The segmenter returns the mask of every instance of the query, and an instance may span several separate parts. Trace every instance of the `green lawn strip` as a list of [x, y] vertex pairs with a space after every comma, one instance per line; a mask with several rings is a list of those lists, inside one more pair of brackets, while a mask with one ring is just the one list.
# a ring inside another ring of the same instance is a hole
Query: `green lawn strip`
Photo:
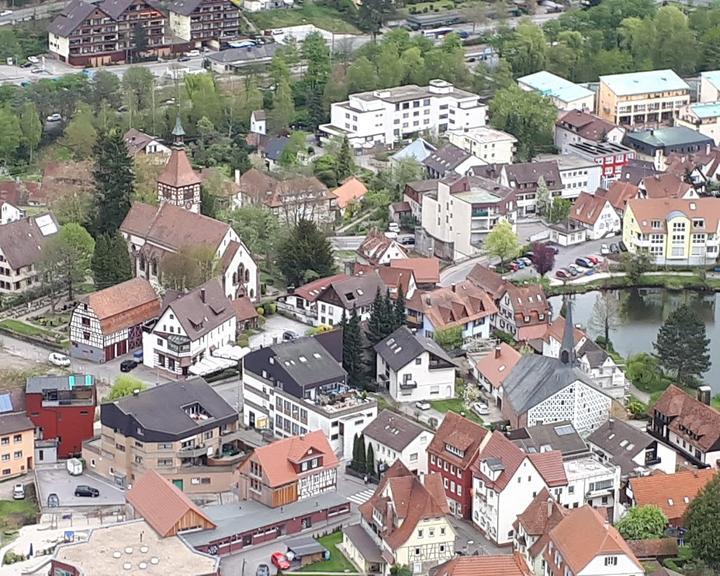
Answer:
[[444, 413], [451, 411], [459, 414], [463, 412], [465, 417], [482, 425], [483, 420], [472, 411], [466, 409], [462, 400], [457, 398], [453, 399], [431, 401], [430, 403], [433, 408], [439, 412]]
[[43, 337], [53, 338], [53, 334], [49, 331], [38, 326], [33, 325], [14, 319], [4, 319], [0, 321], [0, 327], [2, 327], [9, 331], [26, 336]]
[[343, 19], [341, 14], [337, 11], [325, 6], [307, 5], [300, 9], [284, 9], [266, 10], [246, 14], [247, 18], [260, 29], [271, 29], [302, 25], [311, 24], [326, 31], [345, 34], [359, 34], [359, 30], [352, 24]]
[[32, 500], [28, 498], [24, 500], [0, 500], [0, 529], [3, 533], [1, 537], [5, 538], [4, 532], [14, 531], [25, 525], [35, 522], [37, 511], [36, 503]]
[[318, 562], [302, 567], [298, 572], [320, 572], [343, 573], [346, 571], [355, 572], [356, 568], [343, 554], [337, 547], [342, 542], [343, 538], [342, 532], [338, 531], [326, 536], [319, 538], [318, 542], [330, 552], [330, 560]]

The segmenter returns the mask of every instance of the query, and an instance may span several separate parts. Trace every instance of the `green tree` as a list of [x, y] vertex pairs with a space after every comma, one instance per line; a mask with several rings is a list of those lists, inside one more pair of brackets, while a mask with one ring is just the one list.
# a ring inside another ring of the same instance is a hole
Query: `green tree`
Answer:
[[520, 248], [520, 244], [517, 236], [509, 222], [502, 220], [490, 231], [485, 242], [485, 249], [489, 255], [499, 258], [501, 266], [507, 261], [515, 257], [519, 252]]
[[271, 114], [272, 123], [276, 131], [281, 131], [289, 128], [295, 116], [295, 110], [291, 87], [289, 82], [285, 79], [281, 79], [278, 85], [273, 101], [273, 108]]
[[378, 287], [375, 298], [372, 305], [366, 334], [368, 339], [373, 345], [378, 343], [386, 337], [392, 332], [391, 328], [394, 320], [391, 308], [388, 307], [387, 299], [383, 295], [379, 287]]
[[73, 156], [77, 160], [84, 160], [91, 156], [97, 137], [97, 132], [94, 125], [94, 114], [91, 108], [85, 104], [81, 104], [76, 111], [71, 120], [65, 128], [62, 143], [65, 147], [69, 149]]
[[143, 52], [148, 48], [148, 36], [147, 31], [143, 25], [138, 22], [133, 27], [132, 35], [133, 35], [134, 50], [135, 56], [139, 55]]
[[132, 115], [145, 110], [152, 102], [152, 97], [155, 87], [155, 81], [151, 71], [147, 68], [143, 66], [130, 66], [123, 75], [122, 85], [130, 115], [130, 124], [133, 126]]
[[668, 521], [667, 517], [659, 507], [652, 505], [647, 505], [631, 508], [620, 520], [616, 526], [622, 537], [628, 540], [637, 540], [658, 539], [663, 537]]
[[398, 290], [397, 296], [394, 305], [394, 330], [406, 324], [406, 314], [405, 297], [402, 285], [399, 285]]
[[207, 245], [187, 245], [178, 252], [164, 257], [162, 263], [162, 278], [164, 286], [178, 290], [191, 290], [210, 280], [216, 272], [217, 259], [214, 249]]
[[553, 198], [550, 204], [550, 208], [548, 214], [548, 220], [553, 223], [558, 223], [566, 221], [569, 215], [572, 203], [569, 199], [563, 198]]
[[362, 92], [376, 89], [379, 84], [376, 67], [366, 56], [359, 56], [348, 69], [347, 75], [348, 85], [349, 93]]
[[93, 219], [91, 230], [96, 236], [102, 234], [114, 234], [119, 228], [130, 208], [133, 192], [134, 180], [132, 160], [128, 153], [122, 134], [119, 130], [113, 129], [108, 132], [101, 134], [94, 146], [93, 151], [95, 162], [93, 173], [96, 190]]
[[345, 135], [342, 140], [340, 148], [337, 156], [336, 167], [337, 180], [341, 182], [353, 175], [355, 168], [353, 157], [350, 148], [348, 139]]
[[362, 332], [359, 317], [354, 307], [348, 320], [343, 316], [344, 323], [343, 328], [343, 366], [348, 374], [348, 383], [355, 388], [361, 388], [365, 382], [365, 378], [362, 345]]
[[92, 237], [79, 223], [69, 223], [62, 226], [58, 233], [49, 238], [43, 247], [40, 267], [53, 292], [55, 291], [55, 287], [66, 288], [69, 300], [73, 299], [75, 285], [84, 281], [89, 271], [95, 243]]
[[694, 34], [689, 28], [687, 16], [676, 6], [669, 5], [660, 7], [654, 19], [655, 41], [653, 52], [653, 63], [655, 68], [671, 68], [679, 74], [689, 74], [695, 71], [698, 58], [698, 49]]
[[413, 572], [408, 566], [396, 564], [391, 567], [390, 572], [390, 576], [412, 576]]
[[393, 3], [389, 0], [368, 0], [361, 3], [358, 13], [358, 23], [361, 28], [371, 34], [374, 39], [382, 27], [386, 18], [393, 12]]
[[36, 107], [32, 102], [29, 101], [24, 103], [20, 110], [19, 120], [19, 124], [22, 135], [22, 145], [28, 151], [30, 163], [33, 161], [34, 152], [42, 137], [42, 125]]
[[540, 215], [548, 215], [552, 201], [552, 197], [548, 187], [543, 177], [541, 175], [538, 180], [536, 198], [538, 211]]
[[233, 228], [247, 246], [252, 254], [263, 259], [265, 270], [272, 270], [274, 261], [277, 251], [277, 247], [282, 238], [280, 225], [277, 218], [272, 212], [261, 207], [253, 206], [244, 206], [223, 215], [223, 219], [230, 223]]
[[379, 88], [385, 88], [394, 87], [401, 84], [405, 74], [402, 61], [396, 45], [388, 43], [382, 46], [376, 60], [376, 65], [378, 72]]
[[653, 344], [656, 356], [665, 370], [680, 384], [690, 386], [697, 385], [698, 381], [710, 367], [711, 363], [709, 348], [710, 341], [707, 337], [705, 325], [690, 306], [683, 304], [671, 313], [660, 328], [657, 339]]
[[120, 92], [120, 80], [116, 74], [107, 70], [99, 69], [94, 75], [92, 79], [92, 93], [91, 98], [95, 110], [99, 111], [103, 103], [107, 103], [113, 108], [119, 107], [121, 103]]
[[434, 340], [443, 348], [449, 350], [457, 349], [461, 347], [463, 343], [462, 328], [458, 326], [459, 327], [454, 327], [435, 331], [433, 335]]
[[16, 114], [6, 106], [0, 109], [0, 157], [6, 165], [12, 162], [23, 138], [19, 120]]
[[357, 458], [357, 471], [361, 473], [366, 473], [367, 469], [366, 464], [366, 455], [364, 434], [360, 433], [359, 440], [359, 446]]
[[686, 544], [690, 546], [695, 557], [703, 561], [717, 574], [720, 569], [720, 527], [717, 522], [720, 517], [720, 476], [716, 474], [714, 478], [709, 482], [703, 488], [689, 504], [684, 517], [684, 525], [687, 529]]
[[113, 401], [133, 394], [136, 390], [140, 392], [146, 389], [147, 387], [141, 380], [129, 375], [119, 375], [116, 379], [106, 399], [108, 401]]
[[652, 261], [650, 255], [644, 252], [640, 252], [636, 254], [627, 252], [623, 254], [621, 259], [623, 267], [628, 279], [633, 283], [637, 283], [643, 274], [650, 270]]
[[278, 266], [286, 279], [289, 285], [297, 287], [312, 279], [325, 277], [334, 273], [335, 266], [332, 246], [314, 222], [302, 219], [293, 228], [285, 239], [278, 245]]
[[287, 168], [297, 166], [299, 162], [298, 155], [306, 149], [306, 135], [303, 131], [298, 131], [291, 134], [288, 142], [282, 152], [278, 161], [280, 165]]
[[359, 459], [360, 443], [360, 436], [356, 433], [354, 437], [353, 444], [353, 454], [351, 464], [351, 469], [358, 471], [358, 466], [360, 458]]
[[502, 46], [501, 55], [509, 61], [514, 72], [519, 76], [523, 76], [537, 72], [545, 68], [547, 43], [542, 29], [534, 23], [528, 22], [522, 22], [517, 27], [515, 31]]
[[531, 160], [540, 148], [551, 146], [553, 129], [557, 114], [557, 110], [549, 99], [535, 92], [525, 91], [516, 86], [511, 86], [500, 90], [496, 93], [490, 104], [491, 120], [494, 127], [512, 134], [518, 139], [518, 158], [522, 160]]
[[102, 234], [97, 239], [91, 263], [95, 285], [97, 289], [103, 289], [123, 282], [133, 277], [132, 265], [126, 243], [118, 232], [113, 235]]
[[588, 326], [594, 333], [603, 335], [606, 343], [610, 342], [610, 331], [617, 329], [620, 325], [620, 304], [618, 299], [614, 294], [609, 291], [602, 291], [596, 298]]
[[376, 471], [375, 460], [374, 449], [372, 445], [372, 442], [368, 442], [366, 456], [366, 470], [368, 474], [372, 476], [376, 476]]
[[650, 354], [646, 353], [639, 353], [631, 356], [627, 359], [626, 366], [626, 377], [639, 389], [646, 392], [654, 392], [665, 389], [669, 385], [669, 381], [664, 375], [658, 359]]

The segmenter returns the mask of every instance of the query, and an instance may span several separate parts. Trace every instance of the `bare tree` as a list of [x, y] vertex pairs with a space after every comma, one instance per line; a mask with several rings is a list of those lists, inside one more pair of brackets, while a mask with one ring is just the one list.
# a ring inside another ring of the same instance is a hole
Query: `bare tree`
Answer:
[[610, 331], [614, 330], [620, 326], [620, 304], [617, 296], [609, 291], [603, 291], [597, 296], [588, 325], [593, 332], [604, 336], [606, 347], [610, 340]]
[[472, 23], [473, 26], [472, 31], [473, 35], [476, 31], [476, 26], [484, 24], [488, 19], [488, 8], [486, 3], [478, 1], [470, 2], [462, 9], [462, 12], [468, 21]]

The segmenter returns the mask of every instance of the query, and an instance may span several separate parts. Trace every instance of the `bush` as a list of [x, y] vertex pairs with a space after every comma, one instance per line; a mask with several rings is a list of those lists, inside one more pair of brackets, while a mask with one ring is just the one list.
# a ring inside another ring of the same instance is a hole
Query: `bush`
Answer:
[[265, 314], [268, 316], [275, 314], [277, 311], [277, 306], [276, 304], [271, 302], [264, 305]]
[[629, 401], [627, 407], [628, 411], [632, 414], [633, 418], [638, 419], [648, 419], [648, 406], [636, 398], [632, 397]]
[[4, 564], [12, 564], [18, 562], [24, 561], [26, 559], [24, 555], [15, 553], [11, 551], [7, 551], [5, 555], [3, 561]]
[[247, 333], [243, 333], [239, 335], [236, 341], [236, 344], [241, 347], [249, 347], [249, 336]]
[[264, 317], [265, 315], [265, 310], [263, 306], [260, 306], [256, 308], [257, 313], [261, 316]]

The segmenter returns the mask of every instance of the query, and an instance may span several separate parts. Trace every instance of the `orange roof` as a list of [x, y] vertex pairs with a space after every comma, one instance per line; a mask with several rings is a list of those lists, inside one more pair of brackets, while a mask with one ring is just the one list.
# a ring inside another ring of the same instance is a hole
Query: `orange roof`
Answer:
[[501, 342], [499, 346], [482, 358], [476, 365], [476, 369], [483, 377], [487, 379], [494, 388], [499, 388], [503, 383], [505, 378], [512, 370], [521, 357], [520, 353], [505, 342]]
[[615, 528], [604, 520], [597, 511], [586, 504], [580, 508], [574, 509], [550, 531], [550, 539], [555, 547], [560, 551], [564, 561], [574, 574], [579, 574], [597, 555], [626, 555], [637, 567], [639, 572], [643, 572], [643, 568], [625, 541]]
[[480, 575], [497, 576], [531, 576], [532, 574], [521, 554], [516, 552], [511, 555], [481, 556], [462, 556], [454, 558], [430, 570], [430, 576], [476, 576]]
[[389, 288], [391, 298], [396, 299], [398, 294], [399, 287], [402, 287], [404, 296], [407, 296], [410, 290], [410, 280], [415, 278], [412, 271], [404, 269], [378, 265], [376, 266], [364, 264], [356, 262], [353, 268], [354, 275], [359, 276], [372, 272], [376, 272], [383, 282]]
[[[628, 182], [614, 181], [603, 195], [608, 199], [613, 207], [617, 210], [624, 211], [628, 200], [637, 197], [639, 191], [638, 187]], [[599, 191], [597, 194], [600, 195]]]
[[350, 277], [345, 274], [337, 274], [335, 275], [315, 280], [295, 289], [294, 294], [309, 302], [314, 302], [316, 298], [320, 295], [322, 291], [334, 282], [346, 279]]
[[492, 315], [497, 313], [497, 307], [488, 294], [471, 282], [466, 280], [459, 284], [448, 287], [437, 288], [429, 292], [416, 292], [407, 302], [407, 308], [421, 312], [430, 320], [435, 330], [439, 330], [459, 326], [463, 326], [469, 322]]
[[99, 319], [102, 332], [107, 335], [142, 323], [155, 317], [159, 316], [161, 303], [159, 298], [149, 282], [142, 278], [135, 278], [91, 294], [87, 298], [88, 305]]
[[403, 258], [390, 260], [390, 268], [400, 268], [410, 270], [413, 272], [417, 283], [424, 284], [437, 284], [440, 279], [440, 261], [436, 258]]
[[549, 487], [566, 486], [568, 483], [563, 463], [562, 454], [559, 450], [552, 450], [546, 452], [528, 454], [529, 459], [540, 474], [544, 478], [545, 482]]
[[703, 469], [678, 472], [674, 474], [656, 474], [644, 477], [630, 478], [630, 485], [636, 506], [653, 505], [658, 506], [672, 523], [676, 525], [681, 521], [687, 507], [690, 502], [707, 483], [714, 478], [718, 470], [712, 469]]
[[[473, 462], [483, 440], [489, 432], [482, 426], [451, 411], [447, 412], [428, 447], [426, 452], [439, 456], [463, 470], [467, 469]], [[448, 444], [463, 451], [465, 456], [461, 458], [447, 451], [445, 445]]]
[[557, 502], [546, 488], [543, 488], [535, 497], [524, 511], [518, 516], [517, 521], [523, 528], [526, 534], [533, 536], [540, 536], [546, 534], [563, 519], [568, 512], [566, 509]]
[[[154, 470], [150, 470], [138, 479], [127, 493], [127, 500], [134, 508], [161, 537], [173, 535], [177, 532], [176, 525], [188, 512], [192, 512], [200, 519], [200, 527], [208, 529], [217, 527], [182, 491]], [[184, 530], [191, 526], [184, 526]]]
[[674, 385], [670, 385], [663, 393], [654, 406], [653, 409], [669, 419], [668, 429], [693, 446], [705, 452], [720, 450], [720, 412], [711, 406], [705, 404]]
[[[628, 207], [632, 212], [638, 226], [643, 233], [661, 233], [666, 232], [667, 226], [666, 220], [671, 213], [678, 212], [690, 219], [704, 219], [704, 227], [696, 231], [706, 233], [716, 233], [720, 222], [720, 198], [710, 197], [695, 199], [664, 198], [654, 199], [633, 199], [628, 202]], [[652, 228], [652, 221], [660, 221], [660, 228]], [[691, 231], [695, 231], [694, 227]]]
[[195, 173], [184, 149], [174, 148], [168, 161], [163, 171], [158, 178], [158, 182], [174, 188], [197, 185], [201, 184], [201, 179], [199, 175]]
[[570, 219], [575, 220], [587, 225], [594, 226], [607, 203], [609, 202], [607, 198], [600, 196], [592, 195], [586, 192], [581, 192], [572, 207], [569, 214]]
[[[561, 315], [559, 315], [549, 324], [543, 337], [543, 340], [549, 344], [551, 337], [560, 343], [562, 343], [565, 329], [565, 318]], [[576, 346], [585, 338], [588, 338], [584, 331], [574, 325], [573, 330], [574, 342]]]
[[332, 191], [332, 194], [337, 197], [337, 204], [339, 208], [343, 209], [354, 200], [361, 198], [368, 192], [367, 188], [361, 181], [353, 177], [344, 182], [342, 185]]
[[250, 320], [258, 317], [259, 315], [254, 305], [247, 296], [243, 296], [232, 301], [233, 307], [235, 311], [236, 319], [239, 322]]
[[256, 461], [261, 465], [271, 487], [278, 487], [297, 480], [299, 474], [292, 465], [311, 456], [314, 457], [323, 456], [323, 468], [328, 469], [338, 466], [338, 459], [331, 447], [324, 433], [320, 429], [301, 436], [296, 436], [276, 441], [268, 445], [256, 448], [252, 456], [246, 461], [248, 467], [250, 461]]
[[652, 199], [665, 198], [681, 198], [690, 191], [692, 190], [692, 185], [682, 180], [675, 175], [667, 173], [645, 177], [642, 181], [640, 187], [645, 189], [647, 197]]

